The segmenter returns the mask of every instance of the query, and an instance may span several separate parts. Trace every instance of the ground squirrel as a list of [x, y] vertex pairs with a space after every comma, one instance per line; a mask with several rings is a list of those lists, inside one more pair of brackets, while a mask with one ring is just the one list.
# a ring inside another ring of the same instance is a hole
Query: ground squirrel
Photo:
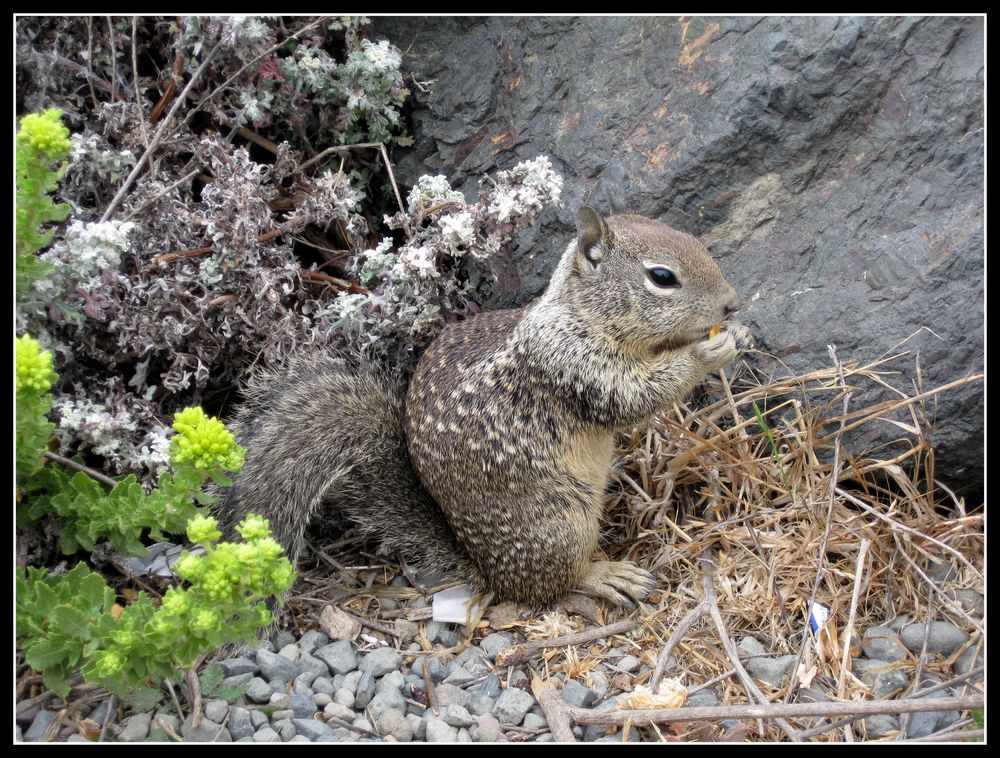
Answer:
[[423, 354], [405, 392], [401, 381], [376, 368], [323, 350], [298, 358], [281, 370], [254, 378], [233, 427], [237, 438], [248, 449], [245, 466], [223, 498], [218, 511], [229, 528], [250, 511], [265, 516], [294, 563], [309, 523], [325, 507], [339, 507], [368, 533], [409, 560], [460, 577], [479, 591], [493, 591], [495, 599], [546, 605], [574, 588], [620, 605], [645, 598], [654, 586], [653, 576], [629, 562], [592, 561], [612, 462], [614, 434], [678, 400], [706, 376], [735, 360], [741, 329], [736, 323], [709, 338], [709, 330], [736, 309], [739, 298], [705, 248], [693, 237], [635, 214], [604, 218], [585, 206], [577, 213], [577, 236], [564, 253], [543, 296], [525, 308], [484, 313], [448, 327]]

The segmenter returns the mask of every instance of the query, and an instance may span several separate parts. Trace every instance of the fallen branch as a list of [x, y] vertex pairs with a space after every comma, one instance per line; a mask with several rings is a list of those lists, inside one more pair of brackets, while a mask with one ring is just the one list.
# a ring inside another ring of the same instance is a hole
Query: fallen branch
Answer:
[[504, 649], [497, 653], [495, 662], [498, 667], [505, 667], [515, 665], [519, 665], [527, 660], [531, 654], [543, 649], [583, 644], [605, 637], [629, 632], [639, 624], [638, 619], [630, 619], [587, 631], [546, 640], [531, 641]]
[[546, 716], [547, 723], [554, 740], [558, 742], [576, 742], [572, 729], [572, 722], [569, 711], [569, 707], [562, 698], [551, 682], [541, 680], [538, 676], [533, 676], [531, 684], [532, 692]]
[[962, 697], [815, 703], [770, 703], [758, 705], [733, 705], [660, 709], [605, 711], [567, 706], [569, 715], [576, 724], [588, 725], [597, 724], [622, 726], [628, 721], [637, 726], [650, 724], [692, 721], [717, 721], [731, 719], [762, 719], [802, 717], [828, 717], [850, 715], [860, 718], [868, 715], [944, 711], [962, 711], [983, 708], [985, 700], [983, 694]]

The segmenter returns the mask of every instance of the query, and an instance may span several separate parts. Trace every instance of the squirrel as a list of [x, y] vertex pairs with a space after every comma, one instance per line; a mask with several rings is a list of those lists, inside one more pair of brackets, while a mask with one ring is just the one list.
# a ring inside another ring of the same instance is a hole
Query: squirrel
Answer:
[[592, 561], [613, 460], [614, 435], [673, 403], [711, 373], [733, 362], [746, 335], [745, 327], [729, 320], [718, 334], [714, 328], [739, 307], [739, 299], [704, 246], [691, 236], [639, 215], [603, 216], [585, 205], [576, 215], [577, 235], [565, 250], [542, 297], [522, 308], [482, 313], [446, 328], [421, 356], [408, 385], [378, 367], [322, 349], [252, 378], [232, 426], [236, 439], [247, 448], [246, 463], [220, 501], [219, 516], [228, 531], [249, 512], [265, 516], [293, 564], [301, 553], [308, 524], [326, 508], [339, 508], [368, 534], [412, 562], [458, 578], [494, 599], [546, 606], [573, 589], [626, 607], [645, 599], [655, 586], [654, 576], [629, 561]]

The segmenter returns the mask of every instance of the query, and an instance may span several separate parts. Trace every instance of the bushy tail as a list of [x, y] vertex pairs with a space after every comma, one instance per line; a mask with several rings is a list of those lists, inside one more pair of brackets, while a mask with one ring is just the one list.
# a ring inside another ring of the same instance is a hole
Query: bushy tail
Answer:
[[247, 448], [246, 463], [216, 507], [225, 534], [232, 536], [234, 526], [250, 512], [268, 518], [272, 532], [295, 564], [303, 547], [307, 526], [325, 508], [337, 507], [390, 550], [397, 550], [410, 562], [480, 585], [474, 567], [447, 523], [440, 508], [422, 486], [409, 460], [403, 424], [404, 386], [371, 366], [360, 366], [331, 351], [317, 351], [295, 359], [281, 370], [258, 374], [246, 388], [246, 399], [231, 426], [239, 443]]

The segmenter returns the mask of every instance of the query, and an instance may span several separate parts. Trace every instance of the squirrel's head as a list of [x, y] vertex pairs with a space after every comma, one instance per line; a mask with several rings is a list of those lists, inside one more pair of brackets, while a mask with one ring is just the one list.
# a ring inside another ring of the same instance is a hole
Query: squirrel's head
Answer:
[[591, 323], [613, 340], [634, 350], [656, 353], [706, 338], [710, 329], [739, 307], [740, 300], [705, 247], [692, 236], [673, 229], [657, 221], [636, 215], [621, 215], [604, 218], [592, 208], [584, 206], [576, 213], [577, 235], [560, 265], [559, 287], [574, 305], [574, 310], [582, 317], [596, 316], [597, 323]]

